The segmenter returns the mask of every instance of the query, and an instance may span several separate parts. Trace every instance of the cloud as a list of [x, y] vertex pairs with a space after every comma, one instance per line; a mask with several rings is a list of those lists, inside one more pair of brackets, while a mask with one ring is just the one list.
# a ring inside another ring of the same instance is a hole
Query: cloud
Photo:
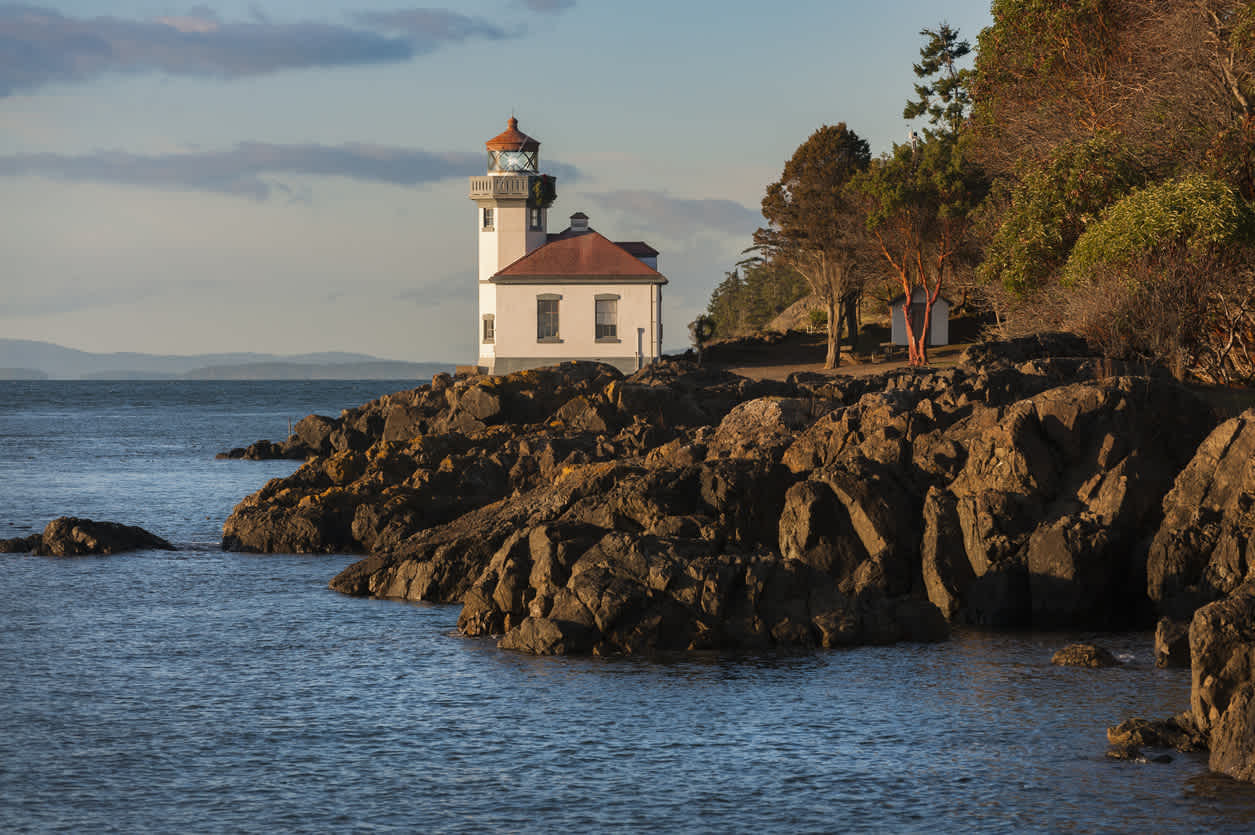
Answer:
[[521, 0], [521, 5], [532, 11], [544, 13], [558, 13], [574, 6], [576, 0]]
[[301, 199], [300, 189], [267, 180], [267, 175], [296, 174], [346, 177], [354, 180], [410, 186], [479, 173], [483, 167], [483, 155], [472, 153], [440, 153], [356, 143], [334, 146], [311, 144], [285, 145], [244, 141], [231, 150], [153, 155], [140, 155], [114, 151], [75, 156], [47, 153], [35, 153], [0, 156], [0, 175], [37, 175], [69, 180], [215, 192], [264, 200], [274, 192]]
[[674, 198], [662, 191], [642, 190], [618, 190], [588, 194], [590, 198], [609, 209], [642, 218], [648, 218], [648, 227], [666, 229], [669, 237], [680, 237], [704, 229], [716, 231], [729, 236], [747, 236], [764, 223], [760, 213], [731, 200]]
[[476, 36], [492, 40], [500, 40], [508, 37], [506, 31], [491, 22], [440, 9], [408, 9], [404, 10], [361, 12], [353, 17], [370, 28], [404, 33], [418, 43], [430, 44], [432, 49], [441, 42], [460, 42]]
[[208, 8], [198, 6], [184, 15], [141, 21], [113, 17], [71, 18], [45, 7], [0, 5], [0, 97], [58, 82], [84, 82], [107, 73], [158, 71], [179, 75], [231, 77], [253, 76], [289, 69], [404, 62], [448, 43], [458, 43], [472, 38], [501, 39], [516, 36], [491, 22], [442, 9], [418, 9], [357, 13], [356, 26], [315, 22], [275, 23], [255, 11], [250, 22], [224, 22]]
[[[413, 186], [484, 173], [484, 154], [469, 152], [436, 152], [360, 143], [336, 145], [241, 142], [230, 150], [143, 155], [107, 150], [85, 155], [34, 153], [0, 156], [0, 176], [36, 175], [77, 182], [95, 182], [167, 189], [205, 191], [264, 200], [277, 193], [294, 202], [310, 202], [309, 189], [273, 180], [273, 176], [286, 174], [345, 177], [354, 180], [403, 186]], [[549, 167], [564, 172], [566, 177], [577, 180], [580, 172], [572, 166], [559, 163]]]

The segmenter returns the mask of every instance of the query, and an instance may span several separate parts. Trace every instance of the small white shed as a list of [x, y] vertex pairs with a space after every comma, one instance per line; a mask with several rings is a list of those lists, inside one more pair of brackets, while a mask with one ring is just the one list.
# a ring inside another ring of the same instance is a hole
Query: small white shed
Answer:
[[[951, 302], [943, 296], [939, 296], [933, 306], [931, 313], [931, 320], [928, 324], [926, 345], [935, 346], [948, 344], [949, 339], [948, 330]], [[891, 322], [891, 344], [904, 346], [908, 344], [906, 327], [903, 312], [904, 295], [899, 295], [890, 302]], [[924, 329], [924, 314], [927, 297], [926, 291], [921, 287], [915, 287], [912, 293], [910, 308], [912, 328], [915, 333], [921, 333]]]

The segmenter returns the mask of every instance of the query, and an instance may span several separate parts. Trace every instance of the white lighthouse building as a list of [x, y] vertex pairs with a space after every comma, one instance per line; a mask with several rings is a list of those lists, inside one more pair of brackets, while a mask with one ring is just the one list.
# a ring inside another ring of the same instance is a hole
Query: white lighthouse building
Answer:
[[642, 241], [612, 242], [591, 228], [586, 215], [577, 211], [564, 231], [550, 234], [547, 229], [549, 209], [556, 197], [555, 178], [539, 172], [539, 142], [519, 131], [517, 119], [511, 117], [507, 130], [487, 141], [488, 174], [470, 178], [469, 198], [476, 203], [479, 269], [478, 365], [489, 373], [498, 374], [573, 360], [594, 360], [609, 363], [628, 373], [656, 360], [662, 352], [661, 294], [667, 280], [657, 269], [657, 251]]

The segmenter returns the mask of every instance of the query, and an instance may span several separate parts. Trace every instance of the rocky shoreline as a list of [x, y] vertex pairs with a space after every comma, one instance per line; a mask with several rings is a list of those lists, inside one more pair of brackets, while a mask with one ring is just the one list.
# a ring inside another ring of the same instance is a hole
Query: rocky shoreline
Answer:
[[867, 378], [795, 375], [787, 381], [754, 381], [680, 361], [666, 361], [626, 378], [610, 367], [580, 362], [500, 377], [434, 378], [431, 385], [390, 395], [334, 418], [307, 416], [288, 440], [231, 452], [232, 457], [304, 457], [304, 466], [242, 501], [224, 525], [224, 548], [266, 552], [357, 552], [369, 555], [330, 581], [346, 594], [461, 603], [460, 632], [499, 636], [502, 648], [534, 653], [636, 653], [662, 649], [758, 648], [945, 640], [952, 625], [1094, 629], [1151, 628], [1160, 617], [1165, 642], [1188, 631], [1194, 674], [1193, 723], [1212, 749], [1213, 768], [1251, 780], [1228, 751], [1254, 752], [1255, 593], [1245, 579], [1255, 555], [1255, 409], [1222, 423], [1205, 401], [1175, 381], [1105, 361], [1074, 336], [1056, 335], [970, 347], [952, 369], [893, 371]]

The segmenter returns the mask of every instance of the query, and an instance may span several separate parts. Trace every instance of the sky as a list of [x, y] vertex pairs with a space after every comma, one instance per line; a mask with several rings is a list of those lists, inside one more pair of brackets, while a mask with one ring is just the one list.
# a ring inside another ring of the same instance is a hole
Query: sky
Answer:
[[398, 360], [473, 363], [476, 353], [476, 211], [467, 196], [469, 176], [486, 171], [485, 144], [516, 114], [521, 130], [540, 141], [541, 169], [559, 178], [549, 231], [560, 231], [577, 210], [611, 240], [645, 240], [660, 251], [667, 349], [683, 349], [687, 327], [762, 224], [760, 198], [799, 144], [821, 125], [845, 122], [880, 154], [909, 135], [901, 108], [912, 94], [922, 28], [948, 22], [972, 43], [990, 20], [988, 0], [835, 0], [769, 3], [734, 0], [473, 0], [436, 8], [376, 0], [223, 0], [203, 6], [164, 0], [72, 1], [6, 5], [0, 0], [0, 338], [43, 340], [87, 351], [164, 353], [353, 351]]

